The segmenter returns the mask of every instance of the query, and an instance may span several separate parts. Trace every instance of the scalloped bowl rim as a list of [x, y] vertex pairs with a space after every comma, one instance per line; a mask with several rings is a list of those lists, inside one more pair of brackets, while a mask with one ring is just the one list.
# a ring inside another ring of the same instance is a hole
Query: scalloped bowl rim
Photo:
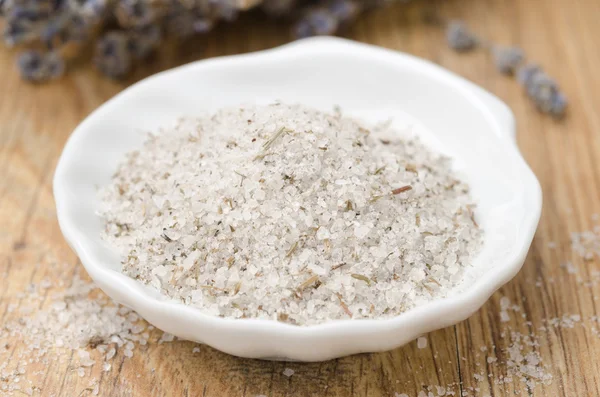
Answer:
[[[539, 183], [519, 152], [514, 141], [515, 126], [513, 115], [504, 103], [472, 83], [428, 61], [406, 54], [336, 38], [313, 38], [298, 41], [273, 49], [253, 53], [202, 60], [151, 76], [122, 91], [93, 112], [76, 128], [68, 140], [58, 163], [53, 181], [59, 226], [66, 240], [78, 256], [89, 274], [115, 300], [137, 311], [145, 317], [151, 317], [150, 322], [167, 313], [171, 316], [183, 318], [198, 327], [198, 331], [179, 332], [184, 337], [206, 343], [201, 336], [204, 331], [224, 332], [224, 338], [244, 333], [249, 336], [247, 343], [256, 343], [257, 338], [272, 338], [275, 346], [279, 342], [296, 344], [291, 347], [273, 347], [273, 358], [316, 361], [362, 352], [389, 350], [405, 343], [424, 333], [462, 321], [480, 308], [495, 291], [515, 276], [521, 268], [537, 227], [541, 212], [542, 198]], [[424, 304], [392, 318], [381, 319], [337, 320], [309, 326], [296, 326], [271, 320], [219, 318], [202, 313], [199, 309], [176, 302], [151, 296], [146, 289], [133, 286], [138, 283], [123, 274], [105, 267], [89, 246], [100, 236], [87, 237], [79, 230], [76, 203], [69, 195], [70, 186], [67, 176], [70, 168], [75, 166], [72, 158], [81, 142], [93, 135], [95, 128], [115, 108], [127, 103], [141, 87], [160, 84], [160, 80], [176, 74], [198, 72], [207, 65], [224, 64], [231, 62], [258, 61], [274, 56], [293, 56], [297, 54], [328, 50], [345, 52], [360, 53], [379, 61], [401, 62], [442, 79], [469, 99], [485, 116], [495, 132], [505, 138], [506, 145], [502, 150], [511, 151], [527, 181], [526, 188], [531, 207], [527, 219], [523, 220], [522, 239], [508, 258], [504, 258], [504, 265], [492, 269], [478, 278], [470, 288], [455, 295]], [[378, 333], [388, 335], [396, 331], [405, 331], [405, 335], [374, 342], [320, 352], [303, 352], [313, 342], [331, 342], [335, 339], [376, 337]], [[231, 354], [248, 357], [269, 358], [270, 354], [263, 349], [245, 351], [237, 347], [228, 347], [227, 343], [207, 343]]]

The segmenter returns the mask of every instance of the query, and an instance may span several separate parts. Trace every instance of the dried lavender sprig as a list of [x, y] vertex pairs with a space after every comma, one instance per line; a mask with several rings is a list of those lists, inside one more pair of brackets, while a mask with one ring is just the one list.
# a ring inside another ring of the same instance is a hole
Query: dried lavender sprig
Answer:
[[517, 80], [525, 89], [527, 95], [541, 112], [557, 117], [562, 117], [566, 111], [567, 103], [566, 97], [560, 90], [555, 80], [550, 77], [537, 65], [522, 66], [526, 58], [522, 49], [515, 47], [501, 47], [485, 42], [468, 29], [464, 22], [458, 21], [451, 21], [446, 28], [446, 37], [450, 47], [460, 52], [469, 51], [478, 48], [488, 49], [492, 54], [495, 66], [499, 72], [508, 75], [517, 75]]
[[[10, 46], [32, 43], [42, 43], [52, 54], [51, 59], [55, 60], [62, 56], [66, 57], [62, 64], [71, 57], [78, 55], [82, 51], [64, 51], [63, 47], [80, 49], [84, 45], [96, 45], [94, 61], [103, 74], [116, 78], [126, 76], [136, 61], [146, 56], [161, 43], [165, 35], [173, 35], [179, 38], [209, 32], [218, 20], [234, 20], [238, 13], [259, 5], [268, 13], [275, 16], [298, 16], [299, 20], [294, 30], [297, 37], [337, 33], [339, 28], [351, 22], [359, 13], [372, 7], [384, 4], [394, 0], [195, 0], [191, 1], [181, 0], [0, 0], [0, 18], [5, 19], [3, 36], [5, 43]], [[30, 62], [20, 61], [19, 66], [23, 76], [42, 76], [39, 71], [32, 72]], [[42, 81], [47, 78], [33, 78], [29, 80]]]
[[466, 52], [474, 49], [479, 45], [479, 40], [475, 34], [470, 31], [462, 21], [453, 20], [448, 23], [446, 30], [446, 39], [449, 46], [457, 51]]

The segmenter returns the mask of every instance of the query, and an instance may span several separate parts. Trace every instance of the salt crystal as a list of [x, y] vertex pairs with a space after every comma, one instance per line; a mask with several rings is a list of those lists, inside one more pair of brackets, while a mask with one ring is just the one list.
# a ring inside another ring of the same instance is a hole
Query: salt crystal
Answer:
[[293, 369], [289, 368], [285, 368], [284, 372], [283, 370], [283, 375], [285, 375], [286, 377], [290, 377], [296, 372]]
[[572, 274], [576, 274], [578, 271], [577, 267], [572, 264], [574, 263], [568, 262], [567, 262], [560, 265], [561, 267], [566, 269], [567, 273]]
[[358, 224], [354, 229], [354, 235], [359, 239], [364, 239], [369, 233], [371, 229], [368, 227], [367, 226]]
[[427, 338], [425, 337], [419, 337], [417, 340], [417, 346], [419, 349], [423, 349], [427, 347]]
[[166, 342], [171, 342], [174, 340], [175, 336], [172, 334], [164, 332], [161, 337], [158, 344]]
[[112, 359], [115, 355], [116, 353], [116, 349], [114, 348], [110, 348], [107, 353], [105, 359], [108, 360]]

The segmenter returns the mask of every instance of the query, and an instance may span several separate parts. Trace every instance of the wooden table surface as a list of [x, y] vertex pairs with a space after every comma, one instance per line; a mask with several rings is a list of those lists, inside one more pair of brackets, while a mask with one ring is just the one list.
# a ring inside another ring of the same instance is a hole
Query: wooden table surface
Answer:
[[[600, 0], [461, 0], [421, 1], [409, 5], [397, 4], [362, 17], [345, 35], [356, 40], [415, 54], [441, 64], [495, 93], [512, 107], [518, 123], [518, 145], [541, 182], [544, 195], [544, 208], [540, 226], [522, 271], [467, 321], [427, 335], [428, 346], [420, 350], [414, 342], [390, 352], [358, 355], [316, 364], [268, 362], [235, 358], [205, 346], [194, 354], [192, 342], [150, 343], [126, 361], [120, 352], [110, 372], [92, 371], [98, 376], [100, 396], [394, 396], [403, 392], [412, 397], [436, 384], [472, 396], [600, 396], [600, 337], [595, 320], [600, 292], [599, 257], [586, 262], [571, 249], [570, 233], [593, 228], [592, 214], [600, 212]], [[261, 50], [289, 41], [287, 26], [251, 14], [234, 25], [223, 25], [206, 37], [167, 50], [137, 70], [130, 80], [119, 83], [100, 78], [92, 68], [78, 67], [69, 76], [49, 85], [35, 86], [20, 81], [15, 70], [12, 51], [0, 49], [0, 257], [0, 326], [15, 319], [10, 307], [18, 306], [29, 283], [38, 283], [45, 278], [69, 283], [80, 264], [63, 240], [57, 224], [52, 193], [52, 174], [64, 143], [75, 126], [96, 107], [133, 82], [158, 71], [199, 58]], [[539, 114], [513, 79], [497, 74], [487, 53], [459, 55], [446, 48], [440, 29], [422, 22], [423, 11], [434, 12], [445, 18], [464, 18], [480, 34], [497, 43], [519, 45], [559, 81], [570, 100], [569, 116], [560, 122]], [[535, 332], [540, 345], [523, 350], [539, 352], [544, 370], [553, 376], [550, 384], [529, 386], [517, 376], [498, 382], [510, 373], [510, 334]], [[92, 395], [88, 379], [79, 377], [67, 361], [23, 376], [35, 385], [34, 395], [67, 396]], [[14, 369], [23, 342], [14, 338], [0, 354], [0, 362]], [[500, 300], [504, 295], [521, 311], [509, 311], [509, 321], [500, 321]], [[548, 326], [548, 319], [577, 314], [581, 320], [571, 325]], [[296, 371], [290, 378], [281, 374], [286, 367]], [[498, 362], [487, 363], [486, 356], [497, 356]], [[571, 270], [560, 265], [571, 261]]]

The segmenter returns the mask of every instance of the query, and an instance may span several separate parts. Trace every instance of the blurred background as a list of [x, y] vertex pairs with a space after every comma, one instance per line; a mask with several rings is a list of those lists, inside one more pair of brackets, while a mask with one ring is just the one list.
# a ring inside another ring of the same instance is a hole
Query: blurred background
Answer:
[[[585, 233], [598, 250], [600, 201], [600, 50], [600, 0], [443, 0], [381, 1], [245, 1], [207, 0], [172, 3], [160, 0], [0, 0], [4, 45], [0, 47], [0, 326], [19, 319], [13, 310], [26, 300], [29, 285], [51, 279], [52, 291], [64, 289], [82, 267], [59, 233], [52, 194], [52, 175], [67, 137], [89, 113], [126, 87], [150, 75], [192, 61], [271, 48], [307, 35], [332, 34], [408, 53], [431, 60], [480, 85], [508, 103], [517, 118], [519, 148], [543, 186], [544, 206], [541, 222], [523, 270], [471, 318], [455, 326], [428, 334], [428, 347], [420, 350], [414, 343], [386, 353], [353, 356], [318, 364], [293, 364], [240, 359], [183, 341], [165, 344], [151, 343], [129, 361], [117, 355], [118, 363], [109, 373], [96, 372], [100, 396], [190, 395], [215, 396], [415, 396], [439, 386], [465, 396], [600, 396], [600, 328], [597, 307], [600, 296], [600, 264], [596, 253], [587, 259], [573, 251], [573, 233]], [[96, 394], [71, 368], [69, 354], [62, 360], [22, 376], [35, 384], [31, 395], [75, 396]], [[3, 341], [0, 334], [0, 397], [4, 373], [30, 358], [20, 350], [21, 340], [15, 336]], [[520, 368], [542, 368], [553, 379], [549, 382], [527, 382], [536, 376], [512, 376], [507, 363], [512, 362]], [[511, 332], [536, 333], [536, 344], [524, 344], [515, 352]], [[501, 300], [516, 305], [507, 323], [500, 319]], [[497, 354], [498, 364], [486, 361], [483, 347]], [[555, 322], [565, 316], [578, 316], [578, 322]], [[291, 378], [281, 375], [287, 366], [296, 372]], [[535, 351], [535, 364], [525, 358]], [[515, 362], [509, 352], [521, 357]]]

